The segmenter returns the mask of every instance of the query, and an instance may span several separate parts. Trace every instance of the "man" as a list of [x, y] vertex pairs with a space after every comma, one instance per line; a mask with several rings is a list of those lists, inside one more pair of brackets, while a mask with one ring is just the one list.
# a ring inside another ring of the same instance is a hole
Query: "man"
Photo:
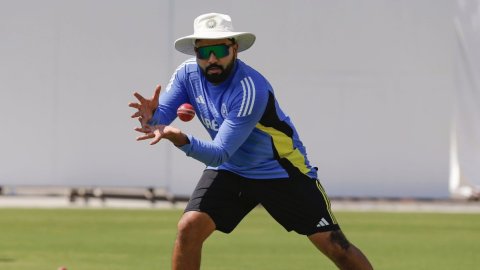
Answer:
[[[373, 269], [363, 253], [346, 239], [330, 209], [330, 202], [317, 177], [317, 169], [310, 165], [303, 145], [290, 119], [281, 109], [275, 97], [272, 86], [261, 74], [237, 58], [237, 53], [252, 47], [256, 36], [247, 32], [234, 32], [230, 16], [211, 12], [197, 17], [194, 22], [194, 34], [175, 40], [175, 48], [180, 52], [197, 56], [180, 65], [173, 75], [164, 93], [160, 97], [160, 86], [156, 90], [152, 99], [146, 99], [135, 93], [139, 103], [129, 103], [138, 110], [132, 117], [139, 118], [142, 126], [135, 130], [144, 133], [138, 140], [152, 139], [151, 144], [155, 144], [162, 139], [167, 139], [189, 156], [207, 165], [178, 224], [178, 233], [173, 252], [172, 269], [200, 269], [202, 243], [216, 230], [226, 233], [231, 232], [254, 207], [261, 204], [277, 222], [289, 231], [293, 230], [302, 235], [306, 235], [312, 243], [341, 269]], [[175, 119], [177, 108], [184, 103], [191, 103], [204, 126], [214, 140], [206, 142], [169, 125]]]

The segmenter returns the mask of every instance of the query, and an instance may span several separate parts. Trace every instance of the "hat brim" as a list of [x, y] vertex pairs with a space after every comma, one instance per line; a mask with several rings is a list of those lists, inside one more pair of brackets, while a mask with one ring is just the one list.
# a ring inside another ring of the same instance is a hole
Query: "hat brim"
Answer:
[[175, 48], [180, 52], [190, 55], [195, 55], [194, 44], [195, 40], [200, 39], [222, 39], [235, 38], [236, 42], [238, 45], [238, 51], [240, 52], [246, 50], [251, 47], [254, 43], [256, 38], [254, 34], [247, 32], [209, 32], [211, 33], [195, 34], [191, 35], [180, 38], [175, 41]]

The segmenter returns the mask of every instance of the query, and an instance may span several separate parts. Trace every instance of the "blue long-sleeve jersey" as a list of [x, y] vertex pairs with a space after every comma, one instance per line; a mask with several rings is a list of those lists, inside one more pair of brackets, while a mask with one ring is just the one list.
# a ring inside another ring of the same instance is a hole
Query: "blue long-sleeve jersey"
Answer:
[[306, 151], [290, 119], [280, 108], [275, 98], [272, 86], [259, 72], [237, 59], [234, 65], [232, 73], [227, 80], [218, 85], [214, 85], [207, 81], [193, 57], [181, 64], [174, 73], [166, 89], [161, 95], [159, 101], [159, 106], [150, 122], [154, 124], [169, 125], [176, 117], [177, 108], [184, 103], [192, 104], [199, 119], [210, 135], [213, 140], [209, 141], [201, 140], [191, 135], [187, 135], [190, 143], [178, 148], [188, 155], [206, 164], [208, 168], [229, 170], [242, 176], [253, 179], [270, 179], [285, 178], [294, 173], [303, 173], [313, 178], [317, 177], [316, 169], [311, 166], [307, 158]]

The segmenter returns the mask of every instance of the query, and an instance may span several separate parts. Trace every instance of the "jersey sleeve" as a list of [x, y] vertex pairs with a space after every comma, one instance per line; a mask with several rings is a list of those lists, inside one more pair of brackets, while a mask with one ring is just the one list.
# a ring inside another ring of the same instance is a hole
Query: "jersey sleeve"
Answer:
[[180, 147], [187, 155], [196, 159], [210, 166], [216, 167], [227, 161], [249, 137], [256, 125], [260, 120], [265, 110], [267, 104], [269, 88], [267, 83], [260, 83], [256, 82], [250, 77], [245, 77], [235, 89], [235, 95], [231, 97], [228, 106], [228, 114], [219, 128], [218, 132], [212, 141], [199, 140], [193, 136], [189, 135], [190, 144]]
[[192, 64], [192, 60], [190, 59], [180, 65], [173, 74], [165, 90], [161, 94], [159, 100], [159, 105], [154, 114], [152, 118], [149, 122], [150, 125], [169, 125], [177, 116], [176, 112], [178, 107], [182, 104], [188, 102], [188, 95], [186, 85], [186, 81], [188, 77], [188, 65]]

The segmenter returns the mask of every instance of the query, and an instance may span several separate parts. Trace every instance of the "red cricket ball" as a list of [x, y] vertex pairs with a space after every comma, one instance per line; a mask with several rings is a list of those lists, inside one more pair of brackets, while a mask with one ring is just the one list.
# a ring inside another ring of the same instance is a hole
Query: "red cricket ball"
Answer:
[[195, 116], [195, 111], [192, 105], [188, 103], [183, 103], [177, 110], [177, 115], [179, 119], [186, 122], [192, 120]]

